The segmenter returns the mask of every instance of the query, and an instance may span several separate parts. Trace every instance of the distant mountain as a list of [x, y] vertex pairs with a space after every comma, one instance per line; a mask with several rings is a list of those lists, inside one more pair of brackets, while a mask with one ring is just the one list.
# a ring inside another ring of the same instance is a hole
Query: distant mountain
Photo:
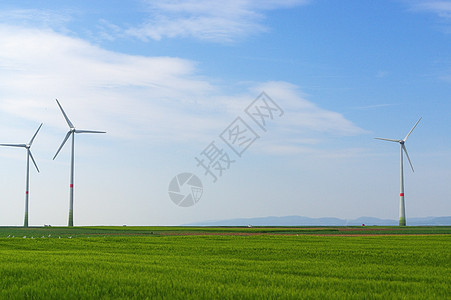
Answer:
[[426, 225], [435, 226], [451, 225], [451, 217], [449, 216], [445, 216], [443, 217], [434, 217], [416, 218], [412, 218], [409, 223], [413, 223], [410, 225], [417, 226], [428, 226]]
[[[255, 226], [359, 226], [363, 224], [369, 226], [373, 225], [380, 226], [395, 226], [399, 224], [397, 220], [382, 219], [371, 217], [362, 217], [351, 220], [346, 220], [332, 217], [326, 218], [312, 218], [300, 216], [286, 216], [282, 217], [268, 216], [270, 217], [249, 218], [245, 218], [224, 220], [199, 222], [185, 225], [198, 226], [246, 226], [250, 225]], [[407, 218], [407, 226], [451, 226], [451, 216], [447, 216], [443, 217]]]

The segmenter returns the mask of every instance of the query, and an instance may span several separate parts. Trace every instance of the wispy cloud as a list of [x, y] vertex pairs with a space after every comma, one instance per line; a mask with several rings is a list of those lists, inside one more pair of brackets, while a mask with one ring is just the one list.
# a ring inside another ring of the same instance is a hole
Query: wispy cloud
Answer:
[[417, 11], [424, 11], [433, 13], [443, 18], [447, 18], [447, 19], [451, 18], [451, 1], [443, 1], [425, 0], [422, 0], [418, 1], [414, 1], [409, 3], [411, 4], [413, 9]]
[[145, 139], [151, 143], [189, 143], [195, 140], [205, 141], [216, 136], [263, 90], [283, 107], [286, 113], [279, 125], [275, 128], [280, 134], [277, 142], [283, 152], [291, 147], [308, 146], [305, 142], [299, 143], [293, 140], [293, 135], [304, 141], [319, 141], [328, 135], [355, 135], [364, 132], [339, 113], [324, 109], [305, 99], [297, 86], [284, 82], [254, 83], [231, 92], [225, 92], [206, 78], [197, 73], [195, 62], [172, 57], [149, 57], [123, 54], [105, 50], [80, 39], [65, 36], [50, 30], [41, 30], [0, 25], [0, 82], [2, 93], [0, 113], [40, 123], [46, 123], [46, 128], [59, 128], [66, 131], [66, 124], [59, 115], [54, 99], [58, 98], [70, 113], [75, 125], [108, 131], [110, 137], [137, 140]]
[[384, 70], [381, 70], [377, 72], [376, 77], [377, 78], [384, 78], [388, 76], [389, 74], [389, 72]]
[[264, 22], [269, 11], [279, 9], [289, 8], [309, 3], [312, 0], [232, 0], [223, 2], [203, 0], [166, 0], [162, 1], [146, 0], [136, 0], [141, 2], [144, 8], [141, 14], [142, 18], [119, 24], [108, 19], [106, 15], [99, 14], [96, 29], [84, 27], [82, 32], [71, 29], [78, 26], [78, 20], [83, 18], [83, 11], [78, 10], [71, 7], [56, 10], [48, 9], [3, 9], [0, 13], [0, 23], [39, 28], [50, 28], [59, 32], [76, 35], [85, 34], [90, 39], [95, 41], [104, 40], [112, 41], [118, 38], [136, 38], [144, 41], [153, 40], [160, 40], [166, 38], [192, 38], [211, 42], [228, 43], [236, 41], [243, 38], [270, 30]]
[[290, 126], [285, 129], [292, 130], [299, 132], [330, 133], [338, 135], [354, 135], [363, 133], [364, 131], [345, 118], [342, 114], [321, 108], [304, 97], [297, 86], [286, 82], [264, 82], [266, 83], [256, 84], [252, 89], [256, 95], [258, 91], [264, 91], [274, 99], [278, 100], [288, 113], [283, 117]]
[[[144, 57], [119, 54], [101, 49], [82, 40], [61, 35], [49, 30], [39, 30], [5, 26], [0, 26], [0, 41], [2, 45], [0, 52], [0, 77], [2, 88], [2, 99], [0, 109], [30, 119], [45, 119], [46, 123], [57, 126], [64, 125], [45, 114], [51, 113], [44, 108], [54, 107], [54, 98], [61, 98], [62, 102], [72, 108], [72, 112], [81, 123], [97, 123], [114, 129], [112, 134], [128, 136], [143, 134], [139, 128], [147, 128], [152, 124], [157, 124], [152, 131], [157, 132], [156, 128], [166, 132], [171, 124], [165, 120], [168, 116], [174, 119], [174, 127], [192, 126], [192, 133], [203, 122], [186, 119], [184, 112], [193, 100], [213, 92], [214, 88], [205, 80], [197, 79], [194, 71], [194, 63], [183, 59], [164, 57]], [[183, 116], [185, 125], [178, 124]], [[127, 126], [118, 126], [124, 122]]]
[[125, 34], [144, 40], [150, 39], [159, 40], [163, 38], [187, 37], [216, 42], [231, 42], [237, 39], [265, 31], [269, 29], [262, 23], [265, 18], [264, 12], [270, 10], [291, 7], [308, 3], [308, 0], [266, 0], [262, 1], [246, 0], [214, 1], [202, 0], [177, 0], [163, 1], [143, 0], [148, 9], [148, 14], [147, 18], [140, 26], [128, 28], [125, 32]]
[[383, 108], [388, 107], [395, 106], [399, 104], [375, 104], [373, 105], [369, 105], [363, 106], [353, 107], [353, 109], [360, 110], [371, 110]]
[[66, 25], [72, 20], [71, 14], [74, 12], [65, 11], [67, 12], [59, 11], [55, 11], [47, 9], [5, 9], [0, 11], [0, 23], [7, 24], [16, 24], [22, 26], [45, 28], [62, 29], [62, 31], [67, 31]]
[[[437, 25], [440, 31], [444, 32], [446, 34], [451, 34], [451, 1], [447, 0], [448, 1], [426, 0], [417, 0], [413, 1], [405, 1], [412, 11], [416, 12], [420, 12], [431, 13], [437, 16], [439, 26]], [[446, 81], [450, 81], [451, 76], [447, 74], [439, 77], [442, 80]], [[449, 73], [449, 70], [444, 72]]]

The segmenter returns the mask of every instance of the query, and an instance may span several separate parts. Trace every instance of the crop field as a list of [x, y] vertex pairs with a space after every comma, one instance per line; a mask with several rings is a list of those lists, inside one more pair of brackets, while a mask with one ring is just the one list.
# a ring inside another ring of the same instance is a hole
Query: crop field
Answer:
[[201, 227], [38, 227], [34, 228], [0, 227], [0, 299], [176, 299], [297, 299], [301, 298], [336, 299], [451, 299], [451, 227], [301, 227], [259, 227], [255, 228]]

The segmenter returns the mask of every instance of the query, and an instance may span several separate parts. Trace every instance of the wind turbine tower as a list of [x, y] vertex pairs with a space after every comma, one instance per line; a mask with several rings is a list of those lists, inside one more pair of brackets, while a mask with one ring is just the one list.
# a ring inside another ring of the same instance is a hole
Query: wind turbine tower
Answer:
[[25, 148], [27, 151], [27, 161], [26, 182], [25, 202], [25, 206], [24, 227], [28, 227], [28, 218], [29, 196], [29, 166], [30, 158], [31, 158], [36, 169], [39, 173], [39, 169], [33, 157], [30, 149], [35, 138], [43, 124], [41, 123], [39, 127], [33, 136], [28, 144], [0, 144], [0, 146], [15, 147]]
[[74, 138], [76, 133], [107, 133], [103, 131], [83, 130], [77, 130], [73, 124], [69, 119], [63, 109], [58, 100], [56, 100], [57, 103], [69, 127], [69, 130], [66, 135], [62, 143], [58, 149], [53, 159], [54, 160], [57, 156], [69, 137], [71, 137], [71, 160], [70, 183], [70, 196], [69, 211], [69, 215], [68, 226], [73, 227], [73, 208], [74, 186]]
[[374, 138], [376, 139], [393, 142], [396, 142], [400, 144], [400, 197], [399, 220], [399, 226], [406, 226], [405, 207], [404, 181], [403, 166], [403, 150], [408, 160], [410, 165], [413, 172], [414, 172], [414, 169], [406, 149], [405, 143], [407, 139], [412, 132], [420, 121], [422, 119], [420, 118], [415, 124], [409, 132], [404, 139], [400, 140], [381, 138]]

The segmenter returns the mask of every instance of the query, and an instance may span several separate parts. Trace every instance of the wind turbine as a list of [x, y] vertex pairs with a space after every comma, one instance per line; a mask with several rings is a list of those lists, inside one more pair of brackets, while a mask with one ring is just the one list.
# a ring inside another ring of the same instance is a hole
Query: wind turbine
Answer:
[[420, 121], [421, 117], [415, 124], [409, 132], [404, 139], [400, 140], [381, 138], [374, 138], [376, 139], [393, 142], [395, 142], [399, 143], [401, 147], [400, 154], [400, 201], [399, 222], [399, 226], [406, 226], [405, 208], [404, 189], [403, 165], [403, 150], [408, 160], [410, 165], [413, 172], [415, 171], [411, 162], [405, 146], [405, 143], [407, 139], [412, 132]]
[[57, 99], [56, 101], [70, 129], [67, 133], [62, 143], [58, 149], [53, 159], [54, 160], [70, 136], [72, 141], [71, 150], [71, 162], [70, 185], [70, 198], [69, 215], [68, 226], [73, 226], [73, 205], [74, 173], [74, 137], [76, 133], [107, 133], [103, 131], [83, 130], [77, 130], [73, 124], [69, 119]]
[[26, 182], [25, 202], [25, 206], [24, 227], [28, 227], [28, 217], [29, 195], [29, 164], [30, 158], [31, 158], [39, 174], [39, 169], [33, 157], [30, 149], [35, 138], [43, 124], [41, 123], [39, 127], [33, 136], [28, 144], [0, 144], [0, 146], [15, 147], [25, 148], [27, 151], [27, 161]]

